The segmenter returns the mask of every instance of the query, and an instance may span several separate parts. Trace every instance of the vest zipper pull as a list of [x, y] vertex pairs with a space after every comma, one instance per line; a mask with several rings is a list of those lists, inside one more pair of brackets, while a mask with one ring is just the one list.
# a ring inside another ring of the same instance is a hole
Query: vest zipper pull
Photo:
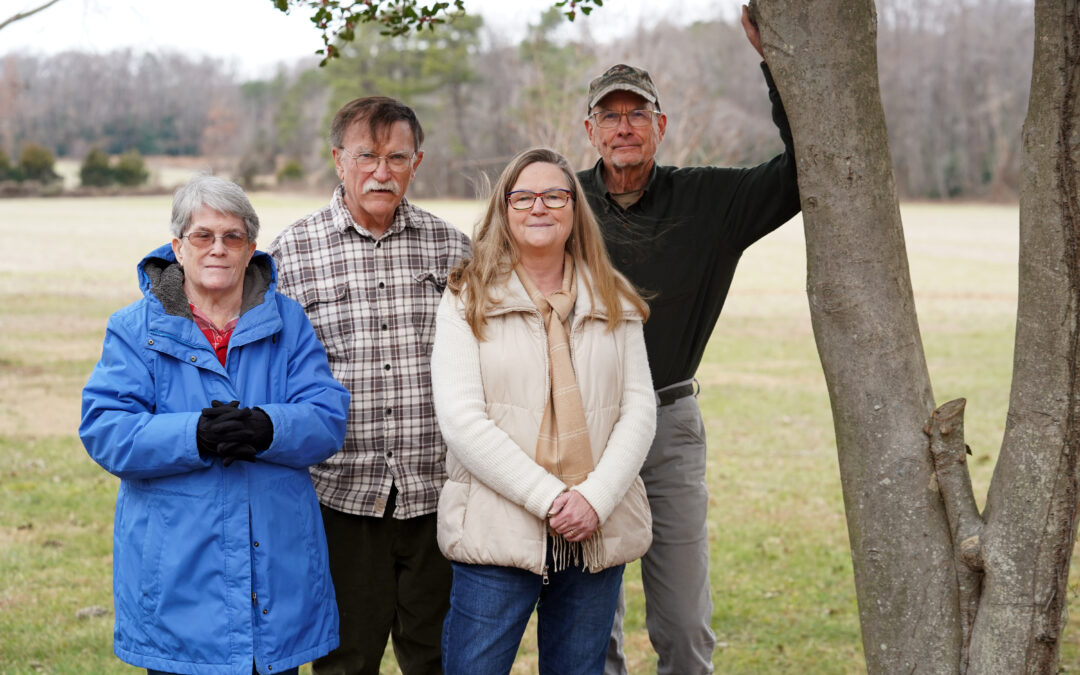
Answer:
[[542, 570], [542, 585], [546, 586], [550, 584], [548, 573], [548, 566], [549, 565], [545, 564]]

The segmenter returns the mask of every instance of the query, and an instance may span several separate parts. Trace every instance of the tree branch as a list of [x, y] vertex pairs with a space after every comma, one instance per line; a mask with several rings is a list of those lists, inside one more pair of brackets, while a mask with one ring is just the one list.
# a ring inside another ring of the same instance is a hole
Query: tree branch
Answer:
[[966, 671], [968, 649], [979, 601], [984, 563], [982, 552], [981, 535], [984, 525], [975, 500], [966, 461], [969, 450], [964, 440], [964, 425], [965, 399], [956, 399], [936, 408], [923, 430], [930, 438], [930, 449], [936, 472], [938, 486], [943, 499], [952, 536], [959, 597], [959, 605], [964, 647], [961, 673]]
[[[325, 47], [315, 52], [324, 56], [320, 65], [325, 66], [330, 60], [340, 56], [340, 45], [356, 40], [356, 29], [363, 23], [373, 23], [380, 26], [380, 33], [389, 36], [402, 36], [413, 30], [434, 30], [437, 25], [448, 23], [465, 13], [464, 0], [270, 0], [277, 9], [286, 13], [297, 7], [311, 13], [311, 21], [320, 33]], [[603, 0], [551, 0], [553, 7], [560, 8], [565, 16], [572, 22], [578, 14], [587, 15], [603, 4]]]
[[49, 0], [37, 8], [24, 12], [17, 13], [0, 23], [0, 30], [11, 24], [23, 19], [29, 18], [31, 16], [44, 10], [61, 0]]

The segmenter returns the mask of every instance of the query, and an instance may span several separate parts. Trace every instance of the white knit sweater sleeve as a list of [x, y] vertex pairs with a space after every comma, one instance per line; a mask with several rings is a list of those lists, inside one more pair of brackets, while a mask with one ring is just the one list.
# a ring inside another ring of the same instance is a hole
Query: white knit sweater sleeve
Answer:
[[460, 309], [459, 299], [448, 290], [444, 294], [436, 316], [436, 331], [431, 363], [433, 395], [435, 411], [448, 452], [474, 477], [507, 499], [521, 506], [538, 518], [545, 519], [555, 498], [566, 489], [566, 484], [535, 462], [500, 428], [488, 416], [480, 366], [479, 345]]
[[600, 460], [585, 481], [572, 488], [580, 493], [594, 509], [603, 525], [621, 500], [639, 472], [655, 434], [656, 424], [656, 405], [641, 321], [631, 321], [626, 327], [625, 350], [623, 354], [624, 384], [619, 418], [612, 431]]

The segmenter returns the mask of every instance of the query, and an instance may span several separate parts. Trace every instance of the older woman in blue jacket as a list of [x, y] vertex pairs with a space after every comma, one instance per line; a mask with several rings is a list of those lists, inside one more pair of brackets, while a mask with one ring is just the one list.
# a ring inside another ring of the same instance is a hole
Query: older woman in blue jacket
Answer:
[[349, 394], [331, 375], [324, 350], [299, 304], [275, 291], [275, 270], [270, 256], [255, 250], [259, 219], [238, 185], [203, 175], [178, 190], [173, 202], [172, 242], [149, 253], [137, 267], [143, 299], [115, 313], [109, 320], [101, 356], [83, 392], [81, 438], [92, 459], [121, 479], [114, 523], [115, 652], [120, 659], [153, 672], [221, 674], [286, 673], [338, 646], [338, 618], [317, 499], [307, 469], [338, 451], [344, 439]]

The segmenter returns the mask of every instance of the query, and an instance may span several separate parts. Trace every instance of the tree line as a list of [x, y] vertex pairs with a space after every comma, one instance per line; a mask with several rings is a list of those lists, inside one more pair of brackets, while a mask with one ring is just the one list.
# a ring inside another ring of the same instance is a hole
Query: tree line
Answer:
[[[81, 162], [95, 149], [108, 154], [202, 156], [213, 171], [230, 174], [251, 187], [264, 176], [316, 184], [333, 181], [326, 137], [329, 120], [336, 108], [351, 98], [378, 93], [402, 98], [416, 109], [427, 132], [424, 164], [412, 189], [424, 196], [474, 197], [481, 174], [497, 171], [518, 149], [539, 143], [556, 147], [582, 168], [596, 159], [582, 129], [588, 80], [615, 62], [629, 62], [649, 69], [661, 92], [661, 105], [671, 121], [658, 161], [673, 164], [747, 165], [761, 161], [780, 149], [756, 57], [735, 20], [702, 21], [684, 26], [662, 23], [641, 26], [615, 43], [595, 40], [592, 32], [603, 14], [567, 29], [565, 16], [554, 7], [529, 27], [523, 40], [514, 45], [484, 26], [481, 16], [465, 16], [435, 30], [388, 37], [369, 25], [358, 26], [354, 41], [340, 46], [340, 57], [321, 67], [281, 66], [272, 77], [241, 82], [229, 62], [169, 52], [62, 53], [50, 56], [9, 55], [0, 62], [0, 150], [15, 158], [28, 143]], [[1014, 198], [1019, 185], [1019, 132], [1026, 108], [1034, 36], [1030, 4], [1019, 0], [987, 0], [977, 3], [936, 0], [887, 0], [879, 2], [878, 53], [883, 101], [899, 192], [905, 198]]]

